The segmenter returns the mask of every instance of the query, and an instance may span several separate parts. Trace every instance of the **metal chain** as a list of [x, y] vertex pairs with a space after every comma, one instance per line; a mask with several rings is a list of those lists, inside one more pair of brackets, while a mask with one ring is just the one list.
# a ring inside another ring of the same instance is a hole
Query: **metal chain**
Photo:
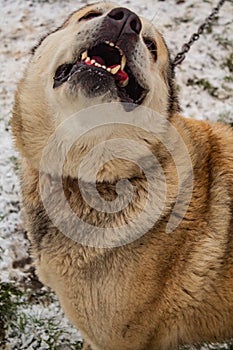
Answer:
[[193, 44], [199, 39], [200, 35], [202, 35], [205, 29], [214, 21], [215, 17], [218, 13], [220, 9], [223, 5], [226, 0], [220, 0], [217, 5], [213, 10], [211, 13], [205, 20], [198, 28], [197, 32], [194, 33], [191, 37], [188, 42], [183, 45], [181, 50], [176, 56], [172, 63], [173, 67], [175, 67], [183, 62], [186, 56], [186, 54], [190, 49]]

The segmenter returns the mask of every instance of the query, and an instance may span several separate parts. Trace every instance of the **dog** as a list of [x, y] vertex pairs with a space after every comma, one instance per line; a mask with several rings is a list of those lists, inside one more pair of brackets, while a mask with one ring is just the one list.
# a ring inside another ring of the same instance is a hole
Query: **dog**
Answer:
[[108, 3], [98, 3], [86, 6], [75, 12], [57, 29], [42, 39], [34, 49], [24, 76], [18, 85], [13, 111], [12, 129], [16, 147], [21, 156], [21, 184], [25, 222], [39, 279], [55, 291], [67, 316], [80, 331], [84, 339], [84, 349], [101, 350], [161, 350], [176, 349], [180, 346], [231, 339], [233, 334], [233, 131], [229, 126], [181, 117], [175, 81], [174, 69], [166, 43], [152, 23], [126, 8]]

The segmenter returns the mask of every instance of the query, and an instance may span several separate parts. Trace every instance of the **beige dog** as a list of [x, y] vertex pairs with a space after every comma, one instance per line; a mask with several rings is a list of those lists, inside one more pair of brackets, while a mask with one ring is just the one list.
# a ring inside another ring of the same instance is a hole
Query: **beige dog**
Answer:
[[233, 169], [233, 131], [223, 125], [185, 119], [180, 116], [169, 53], [162, 37], [149, 21], [139, 17], [128, 9], [105, 3], [98, 3], [81, 9], [70, 16], [61, 27], [43, 39], [33, 51], [33, 55], [16, 94], [13, 116], [13, 132], [17, 147], [22, 157], [22, 191], [26, 225], [39, 278], [56, 292], [67, 315], [82, 333], [86, 342], [84, 348], [96, 350], [152, 350], [177, 349], [178, 345], [227, 340], [233, 337], [233, 191], [232, 183]]

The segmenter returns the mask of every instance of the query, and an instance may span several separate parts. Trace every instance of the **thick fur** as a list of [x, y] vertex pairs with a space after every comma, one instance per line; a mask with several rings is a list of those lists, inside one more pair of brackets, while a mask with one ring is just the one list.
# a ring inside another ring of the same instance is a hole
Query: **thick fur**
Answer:
[[[153, 110], [162, 116], [157, 125], [157, 132], [160, 136], [159, 140], [152, 133], [140, 130], [136, 133], [128, 126], [105, 128], [84, 135], [68, 154], [63, 175], [63, 186], [66, 198], [76, 215], [91, 224], [104, 227], [117, 225], [140, 213], [147, 198], [146, 178], [135, 164], [118, 158], [108, 163], [97, 175], [98, 191], [104, 199], [110, 201], [116, 198], [116, 183], [122, 179], [129, 179], [137, 194], [130, 206], [122, 211], [110, 214], [94, 210], [83, 198], [76, 175], [80, 161], [94, 146], [103, 141], [121, 138], [130, 138], [149, 149], [156, 156], [163, 168], [167, 186], [167, 194], [160, 218], [143, 236], [128, 244], [113, 248], [98, 248], [83, 245], [66, 236], [53, 224], [45, 210], [40, 193], [40, 185], [46, 184], [51, 192], [47, 194], [60, 216], [64, 211], [57, 198], [58, 176], [48, 152], [41, 169], [41, 157], [48, 140], [58, 126], [74, 113], [92, 105], [118, 101], [117, 96], [109, 90], [92, 98], [83, 93], [82, 88], [71, 92], [65, 84], [57, 89], [53, 89], [53, 77], [57, 67], [63, 63], [72, 62], [80, 48], [90, 46], [99, 30], [106, 14], [117, 5], [102, 3], [86, 7], [72, 14], [60, 28], [46, 37], [35, 49], [28, 67], [16, 93], [13, 115], [13, 133], [17, 148], [22, 156], [22, 176], [21, 180], [25, 221], [39, 278], [56, 292], [66, 314], [82, 333], [86, 342], [85, 349], [100, 350], [161, 350], [176, 349], [182, 344], [222, 341], [233, 337], [233, 190], [232, 182], [233, 170], [233, 133], [229, 126], [186, 119], [180, 116], [168, 51], [162, 37], [149, 21], [142, 19], [142, 32], [135, 48], [130, 57], [136, 78], [150, 90], [141, 106]], [[173, 209], [178, 187], [178, 178], [172, 157], [163, 145], [163, 140], [169, 140], [179, 158], [183, 155], [171, 133], [172, 126], [177, 130], [188, 150], [193, 167], [193, 188], [188, 209], [181, 221], [171, 234], [166, 233], [166, 226]], [[142, 36], [153, 38], [157, 46], [157, 60], [154, 59], [143, 42]], [[79, 20], [89, 11], [101, 11], [102, 16], [89, 20]], [[92, 191], [88, 171], [82, 174], [80, 181]], [[151, 192], [159, 198], [162, 185], [156, 183]], [[66, 149], [66, 138], [58, 140], [61, 150]], [[143, 155], [135, 148], [136, 159], [141, 159]], [[104, 154], [103, 150], [97, 154], [100, 159]], [[71, 222], [66, 222], [68, 230]]]

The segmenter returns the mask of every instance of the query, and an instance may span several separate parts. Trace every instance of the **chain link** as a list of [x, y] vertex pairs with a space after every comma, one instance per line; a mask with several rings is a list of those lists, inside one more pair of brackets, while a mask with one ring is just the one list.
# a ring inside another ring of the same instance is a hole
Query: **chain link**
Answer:
[[190, 49], [192, 45], [196, 42], [203, 33], [205, 29], [207, 29], [210, 24], [214, 21], [216, 16], [226, 0], [220, 0], [217, 5], [213, 10], [211, 13], [205, 20], [198, 28], [197, 32], [196, 32], [193, 34], [192, 35], [188, 42], [183, 45], [181, 50], [176, 56], [172, 63], [173, 67], [175, 67], [183, 62], [186, 56], [186, 54]]

